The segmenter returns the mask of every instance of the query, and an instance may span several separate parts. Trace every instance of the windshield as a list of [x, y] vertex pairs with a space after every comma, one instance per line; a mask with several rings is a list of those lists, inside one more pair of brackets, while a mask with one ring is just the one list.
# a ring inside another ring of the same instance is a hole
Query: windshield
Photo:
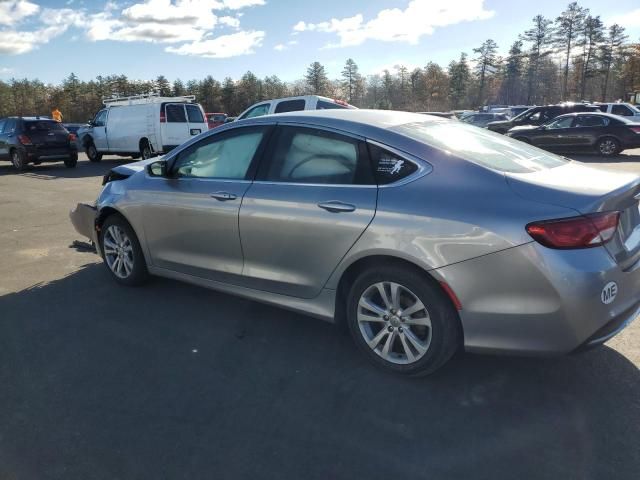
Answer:
[[528, 116], [533, 109], [534, 111], [534, 108], [529, 108], [511, 119], [513, 120], [517, 120], [522, 119]]
[[392, 130], [461, 158], [492, 169], [512, 173], [524, 173], [538, 171], [561, 166], [568, 163], [560, 157], [524, 143], [499, 134], [462, 123], [436, 122], [421, 122], [406, 124], [392, 128]]

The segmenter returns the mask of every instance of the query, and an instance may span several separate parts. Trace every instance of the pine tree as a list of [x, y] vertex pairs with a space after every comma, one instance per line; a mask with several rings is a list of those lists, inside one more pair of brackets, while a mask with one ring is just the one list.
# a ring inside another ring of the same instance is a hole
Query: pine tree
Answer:
[[475, 70], [479, 84], [476, 103], [481, 106], [484, 102], [484, 92], [486, 80], [488, 75], [494, 72], [498, 65], [498, 59], [497, 54], [498, 46], [495, 41], [491, 39], [488, 39], [479, 47], [472, 50], [478, 55], [474, 60], [476, 63]]
[[322, 95], [326, 94], [328, 89], [329, 81], [324, 67], [321, 63], [316, 61], [311, 64], [308, 68], [305, 76], [305, 80], [311, 94]]
[[577, 2], [572, 2], [567, 7], [555, 21], [555, 30], [553, 38], [553, 45], [558, 49], [564, 52], [564, 65], [563, 76], [562, 99], [567, 101], [568, 93], [568, 85], [569, 69], [572, 50], [584, 26], [585, 19], [588, 14], [589, 10], [579, 6]]
[[617, 24], [614, 24], [609, 27], [607, 36], [604, 42], [600, 47], [599, 54], [599, 59], [601, 63], [604, 76], [602, 88], [602, 100], [607, 101], [609, 82], [612, 67], [620, 55], [622, 46], [628, 38], [623, 27]]
[[349, 103], [355, 103], [357, 100], [358, 83], [361, 81], [361, 77], [358, 71], [358, 67], [356, 63], [353, 59], [350, 58], [346, 60], [345, 65], [342, 71], [342, 88], [345, 93], [346, 98]]
[[552, 31], [551, 26], [552, 22], [541, 15], [537, 15], [532, 20], [534, 25], [521, 36], [523, 40], [531, 44], [528, 57], [529, 64], [527, 74], [527, 104], [532, 104], [537, 97], [538, 85], [539, 80], [538, 76], [541, 60], [552, 52], [548, 48], [551, 41], [551, 35]]
[[459, 109], [463, 104], [466, 99], [467, 93], [469, 88], [470, 74], [466, 53], [461, 53], [459, 61], [452, 61], [449, 65], [448, 73], [450, 82], [449, 93], [450, 102], [453, 109]]
[[585, 97], [587, 80], [593, 76], [596, 69], [596, 54], [599, 47], [604, 40], [604, 26], [599, 16], [593, 16], [589, 15], [585, 20], [580, 41], [580, 45], [583, 49], [582, 60], [582, 66], [580, 84], [580, 99], [584, 101]]

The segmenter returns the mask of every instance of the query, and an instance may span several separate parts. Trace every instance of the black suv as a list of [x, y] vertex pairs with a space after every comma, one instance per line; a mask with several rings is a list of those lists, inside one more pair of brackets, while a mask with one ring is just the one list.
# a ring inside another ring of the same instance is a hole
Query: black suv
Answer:
[[9, 117], [0, 119], [0, 160], [10, 160], [16, 169], [22, 171], [29, 163], [38, 164], [42, 162], [58, 161], [63, 160], [66, 167], [72, 168], [77, 165], [78, 155], [74, 134], [70, 134], [61, 123], [48, 118], [38, 117]]
[[560, 115], [569, 113], [584, 112], [595, 112], [599, 111], [597, 106], [593, 105], [578, 103], [566, 103], [563, 104], [533, 107], [509, 120], [499, 121], [495, 121], [488, 124], [487, 128], [492, 131], [504, 134], [512, 128], [517, 126], [532, 125], [540, 125]]

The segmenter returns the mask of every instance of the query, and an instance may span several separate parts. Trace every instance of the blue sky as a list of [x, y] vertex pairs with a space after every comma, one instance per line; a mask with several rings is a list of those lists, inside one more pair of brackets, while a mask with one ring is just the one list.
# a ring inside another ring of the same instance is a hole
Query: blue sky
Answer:
[[[565, 8], [568, 1], [542, 0], [522, 2], [511, 0], [326, 0], [318, 1], [262, 0], [47, 0], [0, 0], [0, 79], [28, 77], [56, 83], [73, 71], [82, 79], [88, 80], [98, 75], [123, 74], [135, 79], [150, 79], [162, 73], [170, 79], [200, 79], [209, 74], [220, 80], [227, 76], [237, 79], [249, 69], [261, 77], [274, 74], [287, 81], [301, 78], [308, 64], [317, 60], [326, 66], [331, 77], [338, 77], [346, 58], [354, 58], [363, 74], [376, 73], [400, 63], [412, 68], [434, 61], [444, 66], [463, 51], [470, 52], [485, 39], [494, 38], [503, 53], [538, 13], [553, 19]], [[616, 0], [605, 3], [600, 0], [581, 0], [580, 4], [609, 23], [623, 23], [632, 41], [640, 40], [640, 2], [636, 0]]]

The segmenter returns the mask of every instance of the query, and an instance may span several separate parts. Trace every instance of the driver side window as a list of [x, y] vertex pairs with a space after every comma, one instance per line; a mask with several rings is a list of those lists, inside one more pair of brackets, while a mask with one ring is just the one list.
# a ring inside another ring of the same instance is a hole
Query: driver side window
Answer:
[[353, 138], [318, 129], [294, 127], [279, 127], [271, 149], [266, 171], [261, 177], [263, 180], [275, 182], [337, 185], [352, 184], [374, 184], [373, 175], [366, 149], [363, 143]]
[[180, 153], [173, 169], [177, 177], [242, 180], [246, 178], [250, 166], [266, 131], [265, 127], [239, 128], [230, 134], [214, 135], [206, 138]]
[[572, 117], [567, 117], [556, 120], [549, 124], [548, 127], [550, 129], [555, 129], [570, 128], [573, 122], [574, 118], [574, 117], [570, 116]]
[[102, 127], [100, 126], [105, 126], [106, 122], [107, 112], [107, 110], [100, 110], [96, 115], [93, 122], [93, 126]]

